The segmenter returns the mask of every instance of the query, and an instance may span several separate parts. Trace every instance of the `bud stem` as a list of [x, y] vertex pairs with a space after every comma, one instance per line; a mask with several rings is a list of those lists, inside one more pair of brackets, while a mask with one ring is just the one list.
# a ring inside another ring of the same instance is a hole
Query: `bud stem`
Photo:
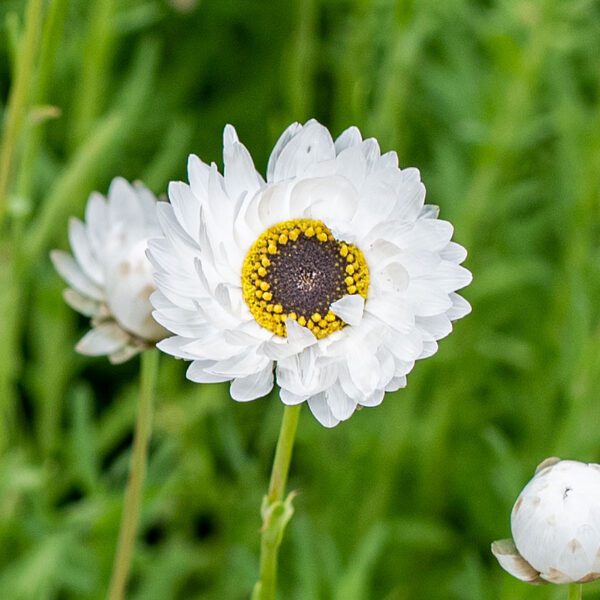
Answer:
[[582, 596], [582, 584], [572, 583], [574, 584], [569, 584], [568, 595], [568, 600], [581, 600]]
[[152, 418], [154, 399], [154, 391], [157, 377], [159, 353], [157, 349], [145, 350], [141, 357], [141, 365], [139, 403], [135, 428], [129, 478], [127, 485], [116, 553], [108, 596], [109, 600], [124, 600], [134, 550], [142, 496], [142, 492], [146, 469], [148, 448], [152, 425]]

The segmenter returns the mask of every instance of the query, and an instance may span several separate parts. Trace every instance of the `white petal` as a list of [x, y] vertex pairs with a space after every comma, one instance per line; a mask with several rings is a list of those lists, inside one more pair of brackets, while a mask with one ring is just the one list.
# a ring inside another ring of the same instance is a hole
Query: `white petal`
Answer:
[[248, 376], [241, 378], [237, 378], [233, 380], [230, 386], [230, 394], [233, 399], [241, 402], [250, 401], [264, 396], [270, 392], [273, 386], [274, 379], [273, 370], [273, 364], [269, 363], [263, 370]]
[[130, 337], [115, 323], [103, 323], [92, 329], [80, 340], [76, 346], [76, 351], [82, 354], [93, 356], [111, 354], [119, 350], [128, 343]]
[[262, 345], [262, 350], [269, 359], [279, 361], [299, 353], [304, 349], [316, 343], [317, 339], [314, 335], [308, 328], [300, 326], [296, 321], [288, 320], [286, 324], [287, 334], [287, 338], [279, 338], [273, 335], [273, 338]]
[[340, 385], [334, 385], [327, 390], [326, 393], [327, 403], [335, 419], [340, 421], [347, 420], [354, 412], [356, 408], [356, 402], [346, 395]]
[[275, 167], [281, 153], [289, 142], [303, 127], [298, 123], [296, 122], [290, 125], [281, 135], [276, 143], [268, 161], [267, 172], [267, 182], [273, 182], [274, 180]]
[[101, 303], [81, 295], [70, 288], [68, 288], [63, 291], [63, 297], [69, 306], [78, 312], [88, 317], [93, 317], [100, 311]]
[[122, 232], [129, 238], [137, 240], [144, 235], [144, 213], [141, 204], [133, 187], [123, 177], [116, 177], [111, 182], [108, 193], [108, 201], [109, 219], [112, 226], [122, 226]]
[[416, 317], [416, 324], [420, 327], [424, 329], [436, 340], [442, 339], [451, 333], [452, 327], [450, 320], [446, 314], [442, 314], [429, 317]]
[[179, 224], [192, 239], [196, 241], [199, 231], [201, 206], [200, 202], [188, 185], [182, 182], [172, 181], [168, 187], [168, 194], [174, 214]]
[[205, 202], [208, 188], [208, 182], [210, 167], [195, 155], [191, 154], [188, 158], [187, 171], [192, 191], [201, 203]]
[[295, 321], [290, 319], [290, 320], [286, 322], [287, 337], [288, 343], [299, 351], [317, 342], [315, 335], [306, 327], [303, 327]]
[[280, 388], [280, 398], [283, 403], [287, 405], [296, 405], [301, 403], [307, 400], [309, 396], [297, 395], [284, 388]]
[[355, 146], [359, 145], [362, 141], [362, 137], [360, 131], [357, 127], [353, 126], [342, 132], [335, 141], [335, 150], [338, 155], [346, 149]]
[[449, 297], [448, 293], [437, 287], [434, 282], [419, 279], [415, 279], [410, 282], [406, 295], [416, 316], [432, 316], [446, 312], [452, 307], [452, 302]]
[[111, 353], [109, 356], [109, 360], [111, 364], [121, 364], [129, 360], [144, 350], [142, 346], [130, 344], [127, 344], [115, 352]]
[[327, 129], [312, 119], [304, 125], [283, 147], [274, 162], [272, 182], [276, 182], [302, 175], [313, 165], [335, 158], [335, 151], [332, 139]]
[[311, 411], [317, 420], [324, 426], [328, 428], [331, 428], [335, 426], [339, 423], [339, 419], [336, 419], [331, 410], [328, 404], [324, 393], [320, 393], [309, 398], [307, 402]]
[[395, 377], [386, 385], [385, 392], [394, 392], [402, 388], [406, 387], [407, 381], [405, 376]]
[[101, 286], [103, 282], [103, 276], [101, 267], [93, 251], [84, 224], [78, 219], [72, 217], [69, 221], [69, 241], [77, 262], [84, 272], [86, 276], [92, 280], [95, 284]]
[[409, 331], [404, 333], [400, 333], [395, 331], [390, 331], [388, 335], [385, 339], [385, 345], [394, 356], [399, 359], [408, 362], [413, 361], [419, 358], [422, 352], [423, 346], [423, 342], [422, 335], [418, 329], [414, 328]]
[[414, 326], [414, 313], [404, 300], [394, 295], [382, 295], [367, 299], [365, 306], [365, 311], [371, 314], [400, 333], [406, 333], [412, 330]]
[[229, 197], [235, 200], [245, 193], [252, 197], [264, 183], [261, 177], [256, 171], [251, 157], [244, 145], [240, 143], [237, 134], [235, 130], [230, 124], [225, 127], [223, 138], [224, 146], [224, 170], [225, 184]]
[[377, 406], [381, 404], [383, 400], [385, 395], [385, 391], [379, 389], [374, 391], [371, 395], [361, 398], [359, 404], [366, 407], [373, 407]]
[[465, 260], [467, 256], [467, 252], [465, 248], [458, 244], [454, 242], [449, 242], [447, 246], [441, 251], [441, 255], [442, 259], [443, 259], [456, 264], [461, 264]]
[[401, 294], [407, 289], [409, 281], [409, 276], [405, 267], [398, 262], [393, 261], [373, 271], [371, 284], [374, 289], [385, 294]]
[[96, 256], [101, 256], [105, 248], [105, 244], [106, 238], [109, 228], [108, 207], [105, 198], [97, 192], [93, 192], [90, 196], [86, 207], [85, 218], [87, 231], [91, 246]]
[[210, 367], [207, 370], [214, 374], [234, 378], [249, 376], [264, 369], [271, 362], [266, 356], [259, 356], [255, 353], [249, 352], [244, 353], [224, 360], [217, 361]]
[[415, 224], [412, 230], [401, 235], [397, 241], [400, 248], [412, 248], [425, 249], [431, 251], [439, 251], [446, 247], [452, 236], [453, 232], [453, 227], [449, 222], [436, 219], [420, 219]]
[[452, 303], [452, 306], [446, 313], [449, 319], [456, 320], [465, 316], [471, 312], [471, 307], [469, 303], [463, 298], [457, 294], [451, 293], [449, 296]]
[[73, 258], [73, 257], [63, 251], [53, 250], [50, 254], [51, 259], [56, 269], [66, 282], [82, 295], [101, 302], [105, 298], [102, 290], [87, 277]]
[[156, 346], [163, 352], [178, 358], [192, 360], [194, 359], [194, 355], [186, 351], [185, 347], [189, 345], [193, 340], [179, 336], [172, 336], [172, 337], [164, 339], [157, 343]]
[[360, 348], [352, 348], [347, 355], [349, 373], [353, 383], [364, 395], [371, 395], [377, 386], [379, 375], [379, 364], [376, 357]]
[[329, 306], [332, 312], [346, 323], [352, 326], [357, 326], [361, 322], [364, 310], [365, 302], [363, 297], [358, 294], [354, 294], [350, 295], [347, 295], [336, 301]]
[[393, 218], [392, 214], [397, 201], [397, 193], [393, 186], [387, 181], [373, 177], [365, 182], [361, 190], [361, 201], [358, 206], [352, 222], [353, 227], [359, 238], [365, 237], [374, 227], [387, 220]]
[[471, 283], [472, 279], [472, 274], [468, 270], [461, 266], [447, 261], [441, 261], [435, 270], [421, 277], [420, 279], [429, 280], [445, 292], [450, 293], [465, 287]]
[[336, 159], [336, 173], [348, 179], [354, 186], [358, 190], [360, 190], [366, 177], [367, 167], [364, 155], [359, 146], [352, 146], [339, 153]]
[[212, 361], [202, 361], [196, 360], [191, 363], [186, 372], [186, 377], [191, 381], [198, 383], [217, 383], [229, 381], [230, 377], [225, 377], [219, 376], [206, 372], [205, 367], [212, 363]]

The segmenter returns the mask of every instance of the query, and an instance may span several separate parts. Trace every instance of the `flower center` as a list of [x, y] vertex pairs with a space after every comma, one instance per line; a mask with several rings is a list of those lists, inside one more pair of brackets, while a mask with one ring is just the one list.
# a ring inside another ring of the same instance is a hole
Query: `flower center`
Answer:
[[344, 327], [345, 323], [334, 314], [329, 308], [332, 303], [347, 295], [359, 294], [366, 299], [369, 282], [369, 272], [363, 253], [355, 246], [335, 239], [331, 232], [320, 220], [298, 219], [279, 223], [269, 228], [259, 236], [245, 257], [242, 272], [242, 286], [244, 298], [255, 320], [262, 326], [280, 336], [286, 336], [285, 320], [292, 319], [312, 330], [316, 337], [320, 339]]

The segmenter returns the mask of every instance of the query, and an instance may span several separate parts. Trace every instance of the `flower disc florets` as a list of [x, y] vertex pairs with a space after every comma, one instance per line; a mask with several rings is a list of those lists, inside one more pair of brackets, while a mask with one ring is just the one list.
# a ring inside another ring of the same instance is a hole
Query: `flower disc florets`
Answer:
[[245, 258], [242, 273], [242, 285], [244, 298], [254, 318], [260, 325], [282, 337], [287, 336], [286, 320], [293, 320], [306, 327], [319, 339], [341, 329], [346, 324], [330, 309], [330, 305], [348, 295], [359, 294], [363, 299], [367, 297], [369, 278], [367, 264], [361, 251], [353, 245], [335, 239], [330, 230], [320, 221], [308, 219], [298, 219], [277, 224], [263, 233], [252, 246]]
[[231, 381], [231, 397], [243, 402], [267, 395], [277, 377], [281, 400], [288, 405], [306, 401], [316, 418], [329, 428], [350, 417], [358, 406], [376, 406], [387, 392], [401, 388], [416, 360], [436, 353], [437, 341], [451, 332], [451, 322], [470, 312], [469, 304], [454, 292], [470, 282], [470, 273], [459, 264], [467, 257], [464, 249], [451, 241], [452, 225], [437, 219], [437, 208], [424, 205], [425, 189], [416, 169], [399, 169], [396, 153], [381, 154], [375, 139], [364, 140], [356, 127], [347, 130], [334, 141], [325, 127], [312, 120], [304, 125], [293, 124], [279, 138], [269, 160], [265, 180], [255, 169], [251, 157], [230, 125], [224, 131], [224, 173], [191, 155], [188, 165], [189, 184], [173, 181], [169, 188], [170, 205], [159, 202], [158, 215], [165, 236], [149, 243], [149, 255], [156, 268], [157, 291], [152, 297], [155, 318], [175, 335], [158, 344], [164, 352], [192, 361], [186, 376], [196, 382]]
[[545, 460], [538, 468], [535, 475], [519, 495], [511, 513], [511, 527], [514, 541], [504, 540], [493, 543], [492, 550], [504, 569], [519, 579], [534, 583], [544, 582], [559, 583], [586, 582], [600, 578], [600, 465], [569, 460], [554, 459]]

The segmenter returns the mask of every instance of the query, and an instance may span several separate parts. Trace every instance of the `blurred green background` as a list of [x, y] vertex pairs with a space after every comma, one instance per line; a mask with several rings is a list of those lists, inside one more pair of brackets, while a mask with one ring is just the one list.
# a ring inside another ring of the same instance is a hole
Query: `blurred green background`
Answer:
[[[143, 179], [156, 193], [164, 193], [169, 179], [184, 179], [187, 153], [220, 163], [222, 126], [233, 123], [262, 171], [279, 132], [291, 121], [317, 117], [336, 135], [352, 124], [399, 154], [401, 165], [420, 167], [429, 198], [455, 226], [455, 239], [468, 248], [474, 282], [464, 293], [474, 307], [434, 357], [416, 365], [406, 389], [388, 396], [381, 407], [363, 410], [333, 430], [323, 429], [304, 409], [289, 484], [301, 493], [281, 552], [281, 600], [566, 599], [566, 588], [528, 586], [505, 575], [488, 551], [491, 540], [510, 536], [509, 511], [539, 461], [552, 455], [600, 462], [600, 111], [600, 6], [592, 0], [268, 0], [51, 0], [1, 0], [0, 5], [0, 110], [5, 118], [9, 89], [19, 87], [24, 109], [15, 138], [8, 199], [8, 218], [0, 236], [0, 599], [101, 599], [106, 591], [118, 529], [136, 405], [138, 361], [114, 368], [107, 360], [78, 357], [72, 347], [88, 326], [61, 301], [63, 284], [47, 260], [50, 247], [66, 248], [67, 217], [81, 214], [90, 190], [105, 191], [113, 175]], [[162, 357], [154, 435], [130, 597], [137, 600], [247, 598], [257, 575], [261, 498], [266, 488], [282, 407], [276, 395], [246, 405], [230, 401], [226, 385], [200, 386], [184, 380], [184, 364]], [[600, 598], [600, 586], [589, 584], [583, 597]]]

